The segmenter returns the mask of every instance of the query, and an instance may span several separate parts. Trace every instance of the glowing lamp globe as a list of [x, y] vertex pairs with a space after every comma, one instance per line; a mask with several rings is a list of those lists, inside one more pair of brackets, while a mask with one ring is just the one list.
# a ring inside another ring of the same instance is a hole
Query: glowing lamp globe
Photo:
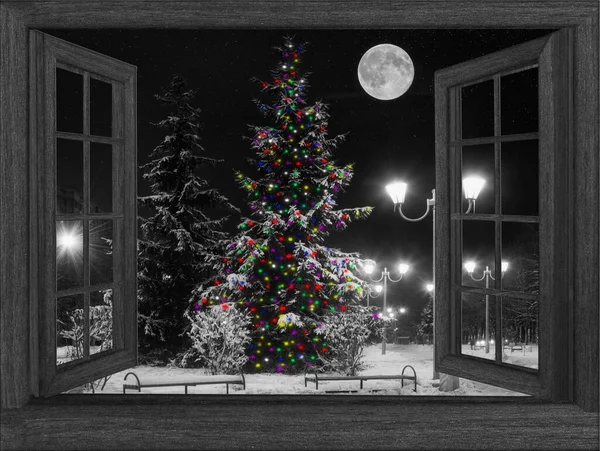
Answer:
[[465, 268], [469, 274], [473, 273], [474, 270], [476, 266], [475, 262], [471, 261], [467, 262], [464, 264]]
[[465, 194], [466, 199], [471, 200], [476, 200], [482, 188], [485, 183], [485, 180], [479, 177], [475, 176], [471, 176], [463, 179], [463, 187]]
[[75, 247], [76, 243], [76, 237], [71, 233], [66, 232], [59, 234], [57, 242], [58, 246], [61, 246], [69, 250]]
[[502, 261], [501, 266], [502, 272], [506, 272], [509, 266], [509, 265], [508, 261]]
[[394, 182], [386, 185], [386, 189], [392, 200], [394, 204], [403, 204], [404, 202], [407, 189], [407, 184], [403, 182]]
[[434, 288], [434, 285], [432, 284], [428, 284], [427, 283], [426, 288], [428, 292], [432, 292]]
[[372, 274], [374, 270], [374, 265], [372, 264], [367, 264], [364, 268], [365, 272], [368, 274]]
[[398, 265], [398, 268], [400, 273], [402, 274], [406, 274], [410, 268], [410, 266], [406, 264], [402, 263]]
[[381, 285], [376, 285], [375, 287], [375, 291], [379, 293], [383, 290], [383, 286]]
[[402, 314], [404, 314], [406, 311], [406, 309], [404, 308], [400, 308], [399, 312]]

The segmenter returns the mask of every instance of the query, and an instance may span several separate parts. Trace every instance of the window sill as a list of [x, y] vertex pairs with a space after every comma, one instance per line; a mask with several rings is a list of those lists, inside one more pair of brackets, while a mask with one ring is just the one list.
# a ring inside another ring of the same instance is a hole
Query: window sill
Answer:
[[284, 442], [287, 449], [375, 449], [379, 448], [410, 449], [533, 449], [598, 449], [598, 413], [586, 413], [574, 404], [551, 404], [528, 397], [445, 397], [326, 395], [142, 395], [61, 395], [53, 398], [32, 400], [22, 409], [2, 411], [2, 449], [177, 449], [259, 449], [280, 448]]

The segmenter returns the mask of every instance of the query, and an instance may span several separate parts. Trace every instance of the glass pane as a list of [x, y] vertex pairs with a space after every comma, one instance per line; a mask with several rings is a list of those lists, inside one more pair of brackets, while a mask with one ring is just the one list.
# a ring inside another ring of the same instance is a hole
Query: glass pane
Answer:
[[83, 133], [83, 76], [79, 74], [63, 69], [56, 67], [56, 99], [57, 103], [56, 120], [57, 131], [77, 133]]
[[506, 135], [518, 133], [538, 132], [538, 67], [530, 69], [501, 77], [500, 83], [501, 101], [501, 131], [502, 135]]
[[83, 142], [79, 141], [63, 139], [58, 138], [56, 144], [56, 178], [57, 194], [56, 211], [60, 214], [79, 214], [83, 212]]
[[502, 279], [502, 287], [505, 289], [535, 294], [539, 294], [539, 228], [538, 224], [532, 223], [514, 223], [506, 222], [502, 224], [502, 260], [508, 263], [508, 267]]
[[84, 306], [84, 294], [76, 294], [57, 298], [56, 311], [56, 329], [57, 335], [56, 346], [57, 351], [56, 355], [57, 361], [57, 366], [71, 361], [84, 358], [84, 318], [83, 314]]
[[494, 136], [494, 87], [493, 80], [489, 80], [484, 82], [468, 86], [461, 88], [462, 118], [462, 139]]
[[90, 135], [104, 136], [108, 137], [112, 136], [112, 84], [107, 83], [90, 77]]
[[489, 296], [478, 294], [462, 293], [461, 302], [461, 334], [462, 338], [461, 351], [462, 355], [469, 355], [495, 361], [495, 342], [494, 342], [496, 318], [496, 300], [495, 296]]
[[[471, 177], [477, 177], [483, 179], [484, 183], [475, 202], [475, 209], [470, 212], [476, 213], [491, 214], [495, 214], [495, 197], [494, 193], [495, 173], [494, 144], [484, 144], [486, 145], [466, 146], [462, 147], [462, 177], [461, 181]], [[463, 213], [467, 211], [468, 205], [463, 182], [461, 192]]]
[[489, 221], [462, 221], [462, 269], [462, 285], [467, 286], [485, 288], [487, 283], [490, 289], [495, 287], [494, 282], [491, 278], [486, 268], [493, 272], [495, 257], [495, 226], [493, 222]]
[[539, 307], [538, 300], [504, 298], [502, 301], [502, 311], [503, 339], [504, 341], [502, 362], [525, 367], [539, 369], [538, 339], [538, 329]]
[[94, 291], [90, 293], [90, 324], [90, 331], [89, 335], [90, 341], [90, 355], [96, 354], [102, 352], [113, 349], [112, 336], [113, 323], [112, 306], [112, 289], [100, 291]]
[[90, 250], [89, 254], [90, 262], [90, 285], [94, 285], [104, 283], [108, 283], [113, 281], [113, 264], [112, 251], [113, 229], [113, 220], [90, 220], [90, 240], [89, 238]]
[[79, 220], [72, 221], [56, 221], [56, 277], [57, 291], [59, 291], [71, 288], [82, 287], [84, 282], [83, 265], [83, 221]]
[[528, 140], [502, 143], [501, 150], [502, 214], [511, 215], [526, 215], [537, 216], [539, 212], [538, 203], [539, 156], [538, 147], [538, 140]]
[[112, 145], [100, 143], [90, 142], [90, 213], [108, 213], [112, 212]]

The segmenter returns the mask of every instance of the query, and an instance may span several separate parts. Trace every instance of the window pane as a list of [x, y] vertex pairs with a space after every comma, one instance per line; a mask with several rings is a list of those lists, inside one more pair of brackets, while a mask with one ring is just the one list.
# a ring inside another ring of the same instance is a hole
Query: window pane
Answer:
[[108, 213], [112, 212], [112, 145], [100, 143], [90, 142], [90, 213]]
[[90, 293], [90, 314], [89, 319], [90, 331], [89, 335], [90, 339], [90, 355], [95, 354], [113, 349], [112, 336], [113, 323], [112, 304], [112, 289], [100, 291], [94, 291]]
[[90, 262], [90, 285], [94, 285], [104, 283], [108, 283], [113, 281], [113, 258], [112, 251], [113, 229], [113, 220], [90, 220], [90, 240], [89, 238], [90, 250], [89, 254]]
[[503, 338], [504, 342], [502, 359], [505, 363], [537, 369], [539, 368], [538, 344], [538, 328], [539, 306], [538, 300], [502, 298], [502, 312]]
[[502, 260], [508, 262], [508, 268], [502, 280], [502, 286], [504, 289], [535, 294], [539, 294], [539, 229], [538, 224], [518, 223], [506, 222], [502, 224]]
[[60, 214], [78, 214], [83, 212], [83, 142], [79, 141], [63, 139], [58, 138], [56, 144], [56, 178], [57, 194], [56, 211]]
[[463, 213], [467, 211], [468, 203], [465, 193], [465, 187], [464, 180], [471, 177], [478, 177], [484, 180], [484, 184], [476, 200], [474, 213], [495, 214], [495, 202], [494, 189], [495, 171], [494, 148], [493, 144], [484, 144], [486, 145], [466, 146], [462, 147], [462, 178], [463, 184], [461, 192]]
[[71, 361], [84, 358], [84, 318], [83, 314], [84, 304], [84, 294], [76, 294], [58, 298], [56, 306], [56, 328], [57, 336], [56, 343], [57, 351], [56, 355], [57, 359], [57, 366]]
[[82, 287], [84, 282], [83, 271], [83, 221], [79, 220], [72, 221], [56, 221], [56, 275], [57, 291], [59, 291], [71, 288]]
[[57, 103], [56, 122], [57, 131], [77, 133], [83, 133], [83, 76], [79, 74], [60, 68], [56, 68], [56, 99]]
[[461, 88], [462, 120], [462, 139], [494, 136], [494, 87], [493, 80], [489, 80], [484, 82], [468, 86]]
[[493, 222], [489, 221], [463, 221], [462, 241], [462, 285], [467, 286], [485, 288], [487, 283], [490, 288], [495, 288], [494, 281], [490, 278], [486, 269], [493, 270], [495, 258], [495, 226]]
[[462, 337], [461, 354], [468, 355], [495, 361], [495, 345], [494, 341], [496, 318], [496, 301], [495, 296], [488, 296], [479, 294], [461, 293], [461, 312], [462, 324], [461, 331]]
[[501, 129], [502, 135], [506, 135], [518, 133], [534, 132], [538, 132], [538, 68], [534, 68], [501, 77], [500, 83], [501, 101]]
[[90, 77], [90, 134], [100, 136], [112, 137], [112, 84], [107, 83]]
[[506, 215], [526, 215], [537, 216], [539, 212], [538, 203], [538, 185], [539, 173], [538, 140], [528, 140], [502, 143], [501, 148], [502, 211]]

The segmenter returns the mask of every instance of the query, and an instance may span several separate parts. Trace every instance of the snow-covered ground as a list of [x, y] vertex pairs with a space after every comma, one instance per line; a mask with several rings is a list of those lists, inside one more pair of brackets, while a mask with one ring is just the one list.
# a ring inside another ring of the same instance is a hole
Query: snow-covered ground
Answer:
[[[386, 354], [382, 355], [380, 343], [365, 348], [365, 369], [359, 374], [370, 375], [385, 375], [400, 374], [405, 365], [410, 365], [415, 369], [417, 376], [417, 394], [412, 381], [406, 381], [402, 389], [400, 380], [366, 380], [361, 391], [359, 381], [328, 381], [319, 383], [319, 390], [315, 390], [315, 384], [310, 382], [304, 387], [304, 375], [264, 374], [245, 374], [246, 390], [239, 385], [232, 385], [229, 390], [230, 394], [323, 394], [327, 392], [335, 392], [352, 390], [355, 395], [399, 395], [454, 396], [458, 395], [481, 396], [515, 396], [523, 394], [461, 378], [459, 388], [451, 392], [441, 392], [438, 387], [439, 380], [433, 380], [432, 345], [409, 345], [387, 344]], [[205, 373], [199, 369], [168, 367], [138, 366], [112, 375], [102, 391], [97, 390], [96, 393], [122, 393], [123, 378], [130, 370], [139, 375], [161, 376], [167, 379], [178, 375], [189, 374], [199, 375]], [[188, 387], [188, 394], [224, 394], [226, 390], [225, 384]], [[183, 394], [185, 391], [183, 386], [169, 387], [143, 388], [141, 394]], [[127, 390], [132, 395], [138, 392]], [[412, 374], [409, 369], [405, 374]]]
[[[521, 366], [534, 369], [538, 369], [538, 345], [529, 345], [524, 347], [520, 345], [517, 347], [505, 347], [503, 355], [503, 362], [509, 364]], [[470, 345], [462, 345], [462, 353], [466, 355], [470, 355], [486, 359], [495, 360], [495, 348], [492, 344], [489, 349], [489, 353], [486, 354], [483, 346], [471, 349]]]

